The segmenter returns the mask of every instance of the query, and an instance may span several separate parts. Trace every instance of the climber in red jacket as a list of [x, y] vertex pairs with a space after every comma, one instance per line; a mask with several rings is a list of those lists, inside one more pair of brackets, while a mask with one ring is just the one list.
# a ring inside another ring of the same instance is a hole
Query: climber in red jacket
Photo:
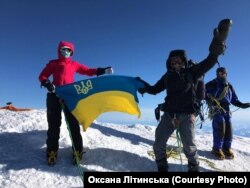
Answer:
[[[77, 73], [90, 76], [106, 74], [112, 74], [113, 72], [112, 67], [100, 68], [90, 68], [85, 65], [81, 64], [76, 61], [72, 60], [72, 56], [75, 52], [73, 44], [69, 42], [61, 41], [58, 46], [57, 53], [58, 51], [58, 59], [51, 60], [41, 72], [39, 78], [41, 85], [48, 89], [47, 98], [47, 119], [48, 123], [47, 140], [46, 142], [47, 146], [47, 159], [48, 165], [55, 165], [57, 157], [57, 153], [59, 146], [59, 140], [61, 121], [62, 117], [61, 114], [62, 110], [61, 106], [60, 101], [54, 92], [56, 86], [60, 86], [74, 82], [74, 74]], [[72, 145], [73, 153], [73, 164], [76, 164], [77, 160], [81, 160], [83, 152], [83, 148], [82, 137], [80, 133], [80, 128], [79, 123], [75, 117], [71, 113], [65, 105], [65, 116], [67, 121], [69, 125], [71, 135], [74, 147]], [[51, 75], [53, 77], [53, 81], [48, 80]]]

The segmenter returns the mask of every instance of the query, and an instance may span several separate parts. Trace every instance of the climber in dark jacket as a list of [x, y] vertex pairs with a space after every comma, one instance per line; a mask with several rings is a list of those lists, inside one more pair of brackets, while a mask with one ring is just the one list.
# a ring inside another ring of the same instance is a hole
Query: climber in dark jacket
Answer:
[[[154, 86], [145, 83], [145, 87], [138, 90], [141, 94], [147, 93], [155, 95], [165, 90], [167, 95], [165, 98], [165, 102], [162, 106], [161, 109], [164, 113], [156, 130], [155, 135], [155, 142], [153, 146], [156, 158], [156, 163], [159, 171], [164, 172], [168, 171], [168, 164], [166, 158], [166, 143], [176, 128], [178, 128], [183, 145], [183, 149], [188, 161], [188, 171], [199, 171], [199, 164], [196, 144], [195, 143], [195, 120], [197, 107], [194, 100], [194, 92], [193, 83], [213, 67], [218, 62], [217, 57], [225, 52], [225, 41], [220, 39], [215, 41], [215, 36], [209, 48], [210, 53], [203, 61], [190, 67], [187, 66], [188, 59], [184, 50], [175, 50], [171, 51], [166, 61], [167, 71]], [[217, 33], [218, 36], [223, 33]]]

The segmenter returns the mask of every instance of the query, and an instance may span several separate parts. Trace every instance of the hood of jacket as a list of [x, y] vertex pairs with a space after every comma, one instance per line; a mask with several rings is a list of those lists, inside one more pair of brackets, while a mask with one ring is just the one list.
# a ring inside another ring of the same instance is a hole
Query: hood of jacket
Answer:
[[[58, 57], [59, 59], [67, 62], [67, 61], [71, 61], [71, 58], [74, 53], [74, 47], [73, 43], [65, 41], [60, 41], [58, 45], [57, 52], [58, 53]], [[61, 55], [60, 50], [63, 46], [64, 47], [66, 46], [72, 50], [72, 55], [70, 57], [66, 58], [65, 57]]]
[[166, 61], [166, 67], [169, 71], [170, 70], [172, 69], [170, 65], [170, 59], [175, 56], [177, 56], [181, 58], [185, 65], [186, 68], [187, 66], [187, 62], [188, 62], [187, 58], [186, 51], [181, 49], [175, 49], [177, 50], [172, 50], [169, 54], [168, 59]]

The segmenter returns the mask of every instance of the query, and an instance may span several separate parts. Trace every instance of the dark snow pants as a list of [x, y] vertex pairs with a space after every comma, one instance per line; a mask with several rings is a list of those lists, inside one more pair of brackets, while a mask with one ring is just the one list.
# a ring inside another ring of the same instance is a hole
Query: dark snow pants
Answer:
[[[58, 98], [56, 97], [55, 93], [48, 93], [47, 96], [47, 118], [48, 124], [47, 139], [46, 144], [47, 142], [47, 152], [52, 151], [57, 151], [59, 147], [60, 130], [62, 117], [62, 108]], [[69, 127], [72, 137], [75, 148], [78, 151], [82, 151], [83, 149], [82, 137], [80, 133], [80, 128], [79, 123], [77, 120], [68, 109], [65, 105], [65, 116], [66, 120], [68, 123]]]

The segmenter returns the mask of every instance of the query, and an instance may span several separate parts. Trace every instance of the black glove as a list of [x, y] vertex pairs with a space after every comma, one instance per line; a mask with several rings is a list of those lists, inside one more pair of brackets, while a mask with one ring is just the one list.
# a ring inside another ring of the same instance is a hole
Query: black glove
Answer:
[[97, 68], [97, 76], [99, 76], [105, 74], [112, 74], [113, 72], [113, 70], [111, 66], [104, 68]]
[[155, 108], [155, 117], [158, 122], [160, 119], [160, 107], [159, 104], [157, 108]]
[[139, 93], [143, 95], [143, 94], [147, 92], [147, 87], [142, 87], [144, 88], [139, 88], [138, 91]]
[[45, 89], [46, 87], [49, 92], [54, 92], [55, 91], [55, 87], [48, 78], [47, 80], [43, 80], [41, 83], [41, 86], [45, 87]]
[[250, 107], [250, 103], [242, 103], [240, 107], [241, 108], [245, 109]]
[[138, 92], [143, 95], [145, 93], [148, 91], [148, 87], [150, 86], [147, 82], [143, 80], [139, 77], [136, 77], [138, 80], [144, 83], [144, 87], [138, 89]]
[[211, 54], [219, 56], [218, 55], [224, 54], [225, 50], [226, 50], [226, 46], [224, 42], [216, 42], [214, 39], [210, 45], [209, 50], [209, 51]]
[[209, 47], [209, 49], [210, 53], [218, 56], [219, 55], [224, 54], [224, 52], [226, 48], [225, 42], [227, 38], [230, 28], [232, 25], [232, 20], [230, 19], [223, 19], [225, 20], [221, 20], [217, 28], [215, 28], [213, 34], [214, 36], [212, 41]]

